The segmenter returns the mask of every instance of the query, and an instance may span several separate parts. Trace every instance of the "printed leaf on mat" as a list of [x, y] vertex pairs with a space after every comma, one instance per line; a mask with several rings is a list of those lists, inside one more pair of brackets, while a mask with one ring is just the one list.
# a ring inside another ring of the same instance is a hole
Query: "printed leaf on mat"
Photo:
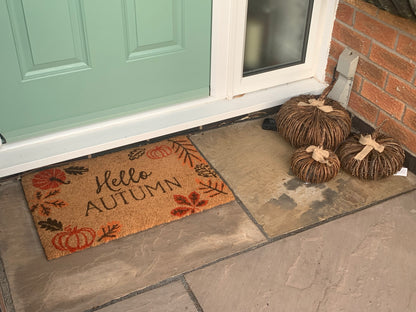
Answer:
[[29, 203], [30, 211], [33, 213], [36, 209], [40, 215], [49, 216], [51, 212], [52, 208], [60, 208], [64, 207], [68, 205], [65, 201], [58, 199], [53, 199], [52, 197], [60, 193], [60, 189], [54, 189], [56, 190], [49, 191], [44, 194], [43, 193], [39, 191], [33, 196], [32, 201], [31, 199]]
[[[59, 193], [60, 191], [59, 189], [55, 189], [57, 190], [50, 191], [44, 196], [44, 200], [45, 199], [49, 198]], [[36, 195], [39, 196], [39, 195], [40, 194]]]
[[208, 203], [207, 202], [206, 200], [199, 200], [200, 198], [200, 194], [196, 192], [193, 192], [189, 194], [189, 198], [192, 202], [192, 204], [196, 207], [204, 206]]
[[59, 199], [52, 201], [45, 201], [45, 203], [53, 206], [59, 208], [64, 207], [68, 204], [62, 200], [57, 200]]
[[39, 221], [38, 224], [42, 228], [48, 231], [63, 231], [63, 227], [62, 222], [59, 221], [55, 219], [47, 218], [47, 220], [45, 221]]
[[81, 166], [73, 166], [69, 167], [64, 169], [64, 170], [67, 174], [76, 175], [82, 175], [87, 172], [88, 172], [88, 168]]
[[185, 165], [187, 162], [192, 169], [194, 166], [193, 160], [197, 160], [201, 161], [201, 160], [197, 155], [198, 152], [195, 148], [189, 141], [185, 140], [179, 140], [169, 139], [168, 141], [172, 143], [172, 149], [173, 147], [175, 153], [179, 153], [178, 158], [181, 159], [183, 158], [183, 162]]
[[176, 216], [178, 217], [182, 217], [186, 215], [195, 213], [200, 211], [199, 207], [200, 207], [204, 206], [208, 204], [208, 200], [200, 200], [200, 194], [194, 191], [195, 192], [191, 192], [188, 196], [189, 200], [184, 196], [180, 195], [174, 195], [174, 200], [179, 204], [183, 204], [191, 207], [178, 207], [172, 210], [171, 214]]
[[211, 177], [217, 177], [216, 173], [209, 165], [203, 164], [199, 164], [195, 166], [195, 172], [200, 176], [202, 176], [206, 178]]
[[102, 226], [100, 231], [98, 233], [99, 237], [100, 236], [98, 240], [99, 241], [103, 240], [106, 241], [113, 239], [117, 237], [117, 233], [120, 231], [121, 227], [120, 223], [117, 221], [111, 221], [113, 222], [109, 222], [106, 226]]
[[137, 148], [133, 150], [128, 154], [128, 158], [131, 160], [134, 160], [139, 158], [145, 154], [145, 148]]
[[192, 206], [192, 205], [185, 196], [179, 195], [174, 195], [174, 199], [178, 204]]
[[209, 194], [210, 197], [212, 197], [222, 194], [226, 195], [228, 193], [224, 191], [225, 184], [222, 181], [221, 183], [215, 182], [215, 184], [210, 180], [208, 180], [208, 183], [205, 183], [201, 181], [199, 181], [199, 184], [202, 186], [198, 189], [203, 190], [204, 195], [205, 194]]
[[182, 217], [188, 214], [191, 214], [195, 212], [195, 209], [187, 207], [177, 207], [171, 211], [171, 214], [178, 217]]

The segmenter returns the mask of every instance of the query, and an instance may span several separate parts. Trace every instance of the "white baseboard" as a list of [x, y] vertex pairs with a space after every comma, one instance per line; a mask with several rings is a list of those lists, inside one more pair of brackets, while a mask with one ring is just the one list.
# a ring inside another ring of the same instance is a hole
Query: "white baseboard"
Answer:
[[13, 143], [7, 143], [0, 146], [0, 178], [37, 168], [122, 146], [208, 124], [280, 105], [293, 96], [308, 93], [318, 94], [324, 89], [325, 85], [314, 78], [307, 79], [252, 93], [231, 100], [208, 98], [159, 109], [78, 128]]

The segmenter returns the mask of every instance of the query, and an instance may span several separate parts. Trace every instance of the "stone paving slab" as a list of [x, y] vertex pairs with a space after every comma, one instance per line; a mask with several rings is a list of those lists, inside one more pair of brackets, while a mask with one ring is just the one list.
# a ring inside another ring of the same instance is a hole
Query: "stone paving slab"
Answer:
[[407, 178], [394, 176], [380, 181], [361, 181], [341, 171], [336, 178], [326, 183], [314, 185], [304, 183], [292, 175], [290, 168], [290, 159], [294, 149], [276, 132], [266, 131], [261, 128], [262, 119], [259, 119], [212, 130], [194, 135], [191, 138], [203, 154], [220, 173], [231, 188], [270, 237], [275, 237], [313, 225], [336, 216], [343, 215], [416, 188], [416, 177], [411, 172]]
[[184, 275], [204, 312], [232, 311], [247, 312], [275, 311], [284, 312], [335, 311], [354, 312], [358, 311], [377, 312], [397, 311], [406, 312], [416, 311], [416, 251], [415, 247], [416, 227], [416, 190], [389, 201], [287, 238], [275, 242], [246, 253], [225, 260], [200, 270]]
[[181, 311], [188, 312], [197, 312], [197, 309], [181, 282], [174, 282], [167, 285], [130, 298], [116, 303], [99, 310], [101, 312], [177, 312]]
[[18, 181], [10, 180], [0, 185], [0, 252], [14, 305], [17, 311], [43, 312], [54, 311], [83, 311], [121, 297], [187, 271], [197, 268], [265, 241], [264, 236], [248, 217], [238, 204], [234, 202], [158, 227], [54, 260], [47, 261], [41, 246]]

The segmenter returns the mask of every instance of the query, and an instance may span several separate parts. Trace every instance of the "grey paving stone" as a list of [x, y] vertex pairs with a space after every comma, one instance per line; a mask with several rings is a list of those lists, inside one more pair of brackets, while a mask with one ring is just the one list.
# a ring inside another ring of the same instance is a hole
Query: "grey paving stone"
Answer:
[[99, 312], [182, 312], [198, 312], [193, 302], [186, 291], [181, 282], [175, 282], [164, 286], [141, 294], [111, 305], [99, 310]]
[[381, 204], [273, 243], [188, 274], [185, 277], [204, 312], [230, 311], [249, 312], [269, 311], [290, 312], [334, 311], [353, 312], [361, 311], [372, 312], [381, 312], [394, 311], [407, 312], [416, 311], [416, 251], [415, 247], [416, 227], [416, 191], [406, 194]]
[[169, 278], [245, 249], [265, 240], [264, 236], [235, 202], [133, 235], [47, 262], [20, 187], [18, 181], [7, 181], [0, 186], [0, 251], [16, 311], [44, 312], [51, 311], [82, 311], [105, 303]]
[[290, 168], [290, 159], [294, 149], [275, 132], [262, 130], [261, 126], [262, 120], [254, 120], [205, 132], [192, 136], [192, 140], [218, 171], [269, 236], [274, 237], [307, 227], [338, 215], [342, 215], [399, 194], [416, 188], [416, 176], [410, 173], [408, 177], [391, 177], [378, 181], [361, 181], [341, 171], [336, 178], [326, 183], [314, 185], [304, 183], [292, 175]]

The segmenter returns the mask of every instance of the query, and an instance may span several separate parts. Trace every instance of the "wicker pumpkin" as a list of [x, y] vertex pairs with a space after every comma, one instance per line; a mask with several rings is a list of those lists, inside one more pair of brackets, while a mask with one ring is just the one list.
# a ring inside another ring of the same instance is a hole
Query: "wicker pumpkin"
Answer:
[[332, 151], [323, 149], [322, 146], [312, 146], [297, 149], [292, 156], [291, 163], [291, 167], [294, 174], [302, 181], [312, 183], [321, 183], [329, 181], [337, 175], [340, 169], [340, 162], [336, 154]]
[[325, 132], [323, 147], [329, 149], [334, 150], [349, 136], [351, 129], [351, 118], [348, 112], [337, 102], [326, 97], [332, 87], [331, 85], [322, 94], [318, 99], [310, 95], [303, 95], [295, 97], [283, 104], [276, 116], [277, 129], [280, 134], [295, 147], [299, 147], [320, 144], [322, 137], [322, 133]]
[[352, 135], [338, 147], [337, 153], [340, 159], [342, 168], [353, 176], [367, 180], [376, 180], [390, 176], [397, 172], [402, 168], [405, 158], [405, 154], [403, 149], [397, 141], [392, 138], [380, 133], [378, 128], [373, 134], [364, 136], [357, 134]]

